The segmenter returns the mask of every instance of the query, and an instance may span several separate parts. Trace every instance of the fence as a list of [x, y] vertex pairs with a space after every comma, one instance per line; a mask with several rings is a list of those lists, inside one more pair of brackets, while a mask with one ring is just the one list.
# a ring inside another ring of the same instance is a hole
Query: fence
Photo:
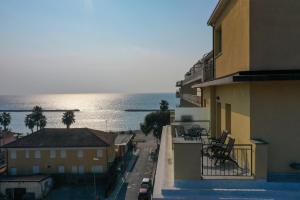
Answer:
[[230, 152], [225, 153], [225, 147], [218, 146], [214, 146], [210, 144], [202, 144], [202, 171], [201, 169], [202, 176], [253, 176], [252, 162], [253, 158], [252, 154], [252, 144], [235, 144]]

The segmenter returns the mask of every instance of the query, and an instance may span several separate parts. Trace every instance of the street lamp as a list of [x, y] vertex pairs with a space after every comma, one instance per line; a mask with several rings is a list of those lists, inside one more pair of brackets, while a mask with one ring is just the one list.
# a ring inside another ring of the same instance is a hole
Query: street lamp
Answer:
[[[94, 184], [95, 200], [96, 198], [97, 200], [97, 196], [96, 183], [96, 179], [95, 170], [95, 166], [93, 169]], [[92, 159], [95, 161], [99, 161], [99, 158], [95, 157]]]

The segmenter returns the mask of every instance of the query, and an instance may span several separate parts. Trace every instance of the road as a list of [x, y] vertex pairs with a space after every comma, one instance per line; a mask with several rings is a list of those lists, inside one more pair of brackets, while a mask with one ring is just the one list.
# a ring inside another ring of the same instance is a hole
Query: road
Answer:
[[[151, 178], [152, 178], [153, 167], [154, 163], [153, 162], [150, 158], [150, 152], [156, 148], [156, 140], [153, 136], [152, 134], [145, 136], [141, 134], [142, 135], [137, 135], [136, 139], [141, 139], [141, 140], [145, 139], [145, 142], [138, 143], [137, 147], [139, 150], [139, 157], [132, 172], [129, 172], [128, 176], [127, 176], [125, 185], [122, 189], [123, 195], [126, 191], [125, 199], [128, 200], [137, 200], [138, 198], [139, 187], [141, 182], [144, 177]], [[125, 189], [126, 185], [127, 186], [127, 190]]]

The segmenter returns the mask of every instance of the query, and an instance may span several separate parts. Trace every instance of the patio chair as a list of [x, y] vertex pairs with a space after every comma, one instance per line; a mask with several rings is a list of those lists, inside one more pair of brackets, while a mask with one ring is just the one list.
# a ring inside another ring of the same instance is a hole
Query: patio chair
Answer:
[[202, 151], [203, 155], [210, 157], [214, 154], [214, 152], [218, 151], [220, 149], [224, 148], [225, 143], [227, 138], [229, 134], [229, 132], [227, 131], [223, 131], [220, 137], [216, 139], [211, 139], [210, 144], [209, 143], [205, 149], [204, 147]]
[[220, 148], [211, 155], [211, 158], [215, 160], [214, 166], [215, 164], [216, 166], [219, 161], [220, 163], [221, 164], [225, 164], [226, 161], [229, 161], [233, 163], [237, 166], [238, 166], [238, 163], [231, 157], [231, 153], [234, 147], [235, 141], [235, 139], [229, 137], [228, 142], [225, 148]]

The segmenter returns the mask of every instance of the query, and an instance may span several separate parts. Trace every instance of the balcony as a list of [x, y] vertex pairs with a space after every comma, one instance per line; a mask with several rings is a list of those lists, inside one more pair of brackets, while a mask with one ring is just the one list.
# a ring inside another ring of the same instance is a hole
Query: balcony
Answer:
[[177, 90], [176, 93], [176, 98], [180, 98], [181, 97], [180, 90]]
[[181, 95], [182, 99], [185, 99], [183, 100], [187, 101], [197, 106], [201, 107], [201, 96], [194, 95], [190, 94], [183, 94]]
[[181, 87], [183, 82], [184, 81], [177, 81], [176, 83], [176, 87]]

